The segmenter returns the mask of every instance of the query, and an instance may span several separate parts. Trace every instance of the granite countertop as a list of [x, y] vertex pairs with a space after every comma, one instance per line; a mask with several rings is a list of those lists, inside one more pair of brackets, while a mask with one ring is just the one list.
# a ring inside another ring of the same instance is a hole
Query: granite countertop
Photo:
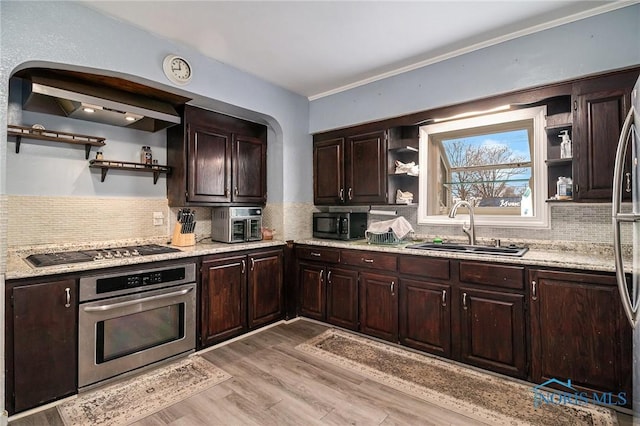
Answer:
[[[366, 240], [343, 241], [318, 239], [308, 239], [306, 240], [297, 240], [295, 244], [304, 244], [340, 248], [365, 250], [456, 259], [479, 260], [510, 264], [528, 265], [607, 272], [615, 272], [615, 264], [613, 246], [606, 244], [548, 241], [525, 242], [516, 240], [502, 241], [502, 246], [512, 244], [529, 247], [528, 251], [521, 257], [515, 257], [499, 255], [494, 255], [411, 249], [405, 247], [418, 241], [414, 241], [395, 245], [369, 245]], [[626, 272], [631, 272], [631, 255], [630, 248], [627, 248], [624, 254]], [[490, 241], [479, 241], [478, 245], [491, 245]], [[446, 242], [457, 242], [466, 243], [466, 241], [448, 240]], [[419, 238], [430, 242], [432, 238]]]
[[[166, 238], [159, 239], [141, 239], [121, 241], [113, 241], [95, 244], [62, 244], [54, 245], [21, 247], [17, 249], [9, 249], [7, 255], [7, 266], [6, 279], [17, 279], [85, 271], [114, 267], [196, 257], [206, 255], [254, 249], [282, 246], [286, 243], [278, 240], [265, 240], [256, 242], [231, 244], [212, 242], [199, 242], [195, 246], [181, 247], [176, 247], [166, 243]], [[144, 256], [113, 259], [36, 268], [30, 265], [25, 259], [29, 255], [36, 253], [82, 250], [92, 248], [100, 248], [119, 247], [143, 244], [157, 244], [181, 249], [177, 252]]]
[[[295, 244], [302, 244], [349, 249], [365, 250], [445, 258], [488, 261], [501, 263], [551, 267], [606, 272], [615, 272], [614, 250], [610, 244], [580, 243], [575, 242], [502, 240], [502, 245], [528, 246], [529, 250], [521, 257], [409, 249], [405, 247], [418, 241], [408, 242], [393, 246], [385, 245], [369, 245], [366, 240], [343, 241], [319, 239], [295, 240]], [[229, 244], [213, 242], [199, 242], [195, 246], [183, 247], [177, 252], [139, 257], [124, 258], [37, 268], [30, 265], [25, 259], [29, 254], [51, 252], [80, 250], [93, 248], [148, 244], [158, 244], [168, 246], [165, 238], [157, 239], [143, 239], [112, 241], [95, 244], [64, 244], [21, 247], [8, 250], [6, 279], [17, 279], [95, 270], [105, 268], [196, 257], [207, 255], [254, 249], [282, 246], [286, 243], [279, 240], [265, 240], [257, 242]], [[624, 253], [626, 272], [631, 272], [631, 251], [629, 246]], [[418, 240], [432, 241], [432, 236], [416, 236]], [[449, 238], [444, 241], [466, 243], [466, 241]], [[479, 239], [478, 244], [491, 245], [490, 239], [486, 241]]]

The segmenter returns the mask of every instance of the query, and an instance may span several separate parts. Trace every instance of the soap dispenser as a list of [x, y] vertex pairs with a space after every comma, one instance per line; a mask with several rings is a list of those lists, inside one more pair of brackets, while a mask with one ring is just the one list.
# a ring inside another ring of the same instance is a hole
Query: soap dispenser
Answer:
[[560, 159], [567, 159], [572, 158], [572, 143], [570, 138], [568, 134], [568, 130], [564, 130], [560, 132], [559, 137], [562, 139], [560, 147]]

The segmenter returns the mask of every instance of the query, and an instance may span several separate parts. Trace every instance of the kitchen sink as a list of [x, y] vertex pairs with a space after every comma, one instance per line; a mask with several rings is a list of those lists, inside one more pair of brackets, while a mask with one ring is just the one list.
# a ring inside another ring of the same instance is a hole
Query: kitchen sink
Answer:
[[521, 257], [528, 251], [527, 247], [506, 246], [502, 247], [488, 246], [470, 245], [451, 243], [422, 243], [405, 246], [410, 249], [444, 251], [474, 254], [482, 254], [508, 256]]

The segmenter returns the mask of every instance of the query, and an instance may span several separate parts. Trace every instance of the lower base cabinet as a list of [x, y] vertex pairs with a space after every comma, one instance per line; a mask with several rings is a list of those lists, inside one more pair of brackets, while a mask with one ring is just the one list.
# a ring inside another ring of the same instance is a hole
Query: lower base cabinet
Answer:
[[281, 319], [284, 311], [283, 274], [283, 249], [271, 250], [251, 252], [247, 254], [211, 256], [203, 259], [201, 271], [200, 346], [205, 347], [242, 334], [251, 329]]
[[358, 275], [356, 271], [324, 266], [320, 264], [300, 262], [298, 268], [300, 288], [300, 301], [299, 310], [301, 315], [352, 330], [358, 330]]
[[360, 272], [360, 279], [359, 301], [360, 305], [360, 332], [383, 339], [394, 342], [398, 342], [398, 278], [392, 275], [388, 275], [366, 272]]
[[451, 286], [437, 283], [400, 278], [399, 339], [401, 344], [420, 350], [445, 357], [451, 357]]
[[474, 288], [460, 287], [459, 291], [460, 311], [460, 361], [496, 372], [516, 377], [527, 378], [526, 336], [524, 306], [525, 295], [490, 291], [479, 290]]
[[613, 400], [625, 406], [624, 401], [617, 398], [619, 392], [623, 392], [627, 403], [631, 404], [632, 347], [631, 329], [623, 312], [614, 275], [562, 272], [533, 269], [528, 272], [531, 289], [531, 338], [532, 360], [531, 376], [534, 383], [542, 383], [554, 379], [566, 382], [569, 378], [573, 387], [586, 392], [611, 392]]
[[6, 391], [6, 408], [11, 415], [77, 393], [77, 282], [73, 279], [57, 281], [12, 286], [8, 281], [6, 293], [8, 303], [6, 314]]

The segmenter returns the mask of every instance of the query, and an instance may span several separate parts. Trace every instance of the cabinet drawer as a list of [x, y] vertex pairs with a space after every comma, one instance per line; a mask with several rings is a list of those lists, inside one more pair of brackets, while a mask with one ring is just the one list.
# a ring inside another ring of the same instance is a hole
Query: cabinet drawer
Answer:
[[340, 251], [336, 249], [325, 248], [317, 247], [298, 247], [296, 252], [298, 259], [303, 259], [317, 261], [321, 261], [327, 263], [338, 263], [340, 260]]
[[475, 262], [467, 262], [461, 261], [459, 267], [460, 281], [473, 284], [488, 285], [499, 287], [515, 289], [524, 289], [524, 267], [518, 266], [509, 266]]
[[401, 256], [399, 259], [399, 272], [402, 274], [407, 274], [418, 275], [425, 278], [448, 280], [450, 277], [450, 263], [449, 259], [438, 259], [421, 256]]
[[371, 268], [372, 269], [382, 269], [395, 272], [397, 269], [397, 257], [394, 255], [364, 251], [354, 251], [351, 250], [347, 251], [342, 251], [341, 256], [341, 264]]

